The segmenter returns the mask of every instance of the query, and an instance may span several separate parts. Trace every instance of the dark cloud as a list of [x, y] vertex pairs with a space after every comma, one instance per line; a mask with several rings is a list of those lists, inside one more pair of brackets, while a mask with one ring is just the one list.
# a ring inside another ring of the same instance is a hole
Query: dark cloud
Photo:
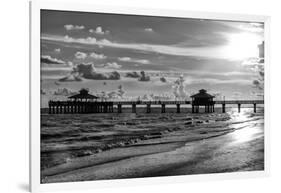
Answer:
[[147, 76], [144, 71], [141, 71], [140, 74], [140, 78], [137, 80], [142, 81], [150, 81], [150, 76]]
[[264, 86], [264, 84], [263, 80], [253, 80], [253, 83], [254, 87], [260, 89], [258, 90], [263, 90]]
[[134, 78], [140, 78], [141, 75], [134, 71], [135, 72], [127, 72], [125, 75], [125, 77]]
[[42, 95], [46, 95], [46, 93], [45, 89], [40, 89], [40, 94]]
[[93, 64], [79, 64], [72, 70], [75, 72], [79, 74], [79, 76], [80, 76], [86, 79], [101, 80], [119, 80], [121, 76], [120, 77], [120, 73], [116, 71], [110, 72], [106, 72], [104, 73], [100, 72], [96, 72], [96, 70]]

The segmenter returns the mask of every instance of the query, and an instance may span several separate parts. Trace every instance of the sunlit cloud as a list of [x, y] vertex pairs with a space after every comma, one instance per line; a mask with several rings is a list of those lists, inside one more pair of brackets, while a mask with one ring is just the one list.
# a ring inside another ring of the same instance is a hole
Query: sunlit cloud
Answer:
[[229, 34], [225, 35], [228, 37], [228, 42], [229, 42], [222, 51], [222, 54], [229, 58], [236, 59], [244, 60], [248, 58], [254, 57], [258, 57], [259, 53], [258, 49], [258, 45], [262, 42], [262, 39], [257, 35], [250, 33], [236, 33], [234, 34]]
[[182, 47], [175, 45], [162, 45], [150, 44], [128, 43], [123, 43], [113, 42], [109, 40], [105, 39], [98, 40], [94, 37], [80, 38], [75, 38], [68, 36], [62, 36], [48, 35], [44, 34], [46, 35], [42, 35], [41, 39], [44, 40], [60, 42], [76, 44], [87, 45], [95, 45], [115, 48], [126, 49], [131, 49], [149, 52], [156, 53], [179, 56], [193, 56], [210, 58], [231, 59], [237, 59], [236, 57], [234, 58], [231, 57], [232, 55], [225, 54], [225, 49], [229, 47], [224, 46], [202, 47]]
[[65, 64], [65, 61], [55, 58], [52, 57], [48, 55], [42, 55], [41, 58], [41, 63], [50, 64]]
[[59, 53], [61, 52], [61, 49], [60, 48], [56, 48], [55, 50], [54, 48], [54, 52]]
[[81, 52], [76, 52], [75, 54], [75, 58], [80, 59], [84, 59], [88, 56], [87, 53]]
[[95, 59], [105, 59], [108, 57], [103, 54], [100, 54], [93, 52], [92, 53], [91, 52], [89, 56]]
[[99, 26], [95, 29], [89, 29], [90, 34], [91, 33], [95, 33], [100, 35], [109, 34], [109, 31], [108, 30], [104, 31], [101, 26]]
[[122, 65], [117, 64], [119, 63], [113, 62], [108, 62], [108, 63], [101, 65], [105, 68], [112, 69], [118, 69], [122, 67]]
[[144, 30], [147, 32], [152, 32], [155, 31], [151, 28], [145, 28]]
[[86, 28], [82, 25], [81, 26], [77, 25], [67, 24], [63, 26], [65, 27], [64, 28], [68, 31], [73, 30], [82, 30]]
[[126, 62], [130, 62], [144, 64], [150, 64], [150, 61], [145, 59], [135, 59], [128, 57], [119, 57], [118, 60], [121, 61]]

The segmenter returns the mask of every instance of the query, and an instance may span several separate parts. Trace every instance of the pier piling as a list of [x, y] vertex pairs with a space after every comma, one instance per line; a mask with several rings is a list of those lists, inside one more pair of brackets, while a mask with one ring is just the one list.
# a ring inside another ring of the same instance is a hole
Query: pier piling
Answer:
[[118, 105], [118, 113], [122, 113], [122, 104], [118, 104], [117, 107]]
[[225, 104], [223, 102], [222, 107], [222, 113], [225, 113]]
[[166, 104], [161, 104], [161, 113], [165, 113], [166, 112], [165, 105]]
[[180, 113], [180, 104], [176, 104], [177, 108], [177, 113]]
[[[190, 105], [192, 109], [192, 113], [199, 113], [200, 105], [195, 104], [191, 101], [148, 101], [118, 101], [114, 102], [114, 101], [109, 102], [105, 101], [49, 101], [49, 105], [47, 111], [50, 114], [64, 114], [87, 113], [114, 113], [114, 107], [117, 107], [117, 112], [122, 114], [122, 105], [130, 105], [132, 110], [131, 109], [132, 114], [137, 112], [137, 104], [142, 105], [146, 105], [146, 113], [152, 113], [151, 105], [161, 105], [161, 113], [166, 113], [166, 105], [176, 105], [176, 113], [180, 113], [181, 109], [181, 104]], [[257, 111], [257, 104], [264, 104], [264, 101], [260, 100], [234, 100], [232, 101], [215, 101], [211, 104], [206, 104], [202, 105], [205, 109], [205, 113], [210, 113], [214, 112], [214, 105], [222, 105], [222, 113], [226, 113], [226, 105], [234, 105], [232, 104], [238, 105], [238, 112], [241, 112], [241, 105], [245, 104], [248, 105], [252, 105], [253, 111], [255, 114]]]
[[132, 104], [132, 113], [136, 113], [136, 104]]
[[146, 112], [149, 113], [151, 113], [151, 104], [147, 104]]

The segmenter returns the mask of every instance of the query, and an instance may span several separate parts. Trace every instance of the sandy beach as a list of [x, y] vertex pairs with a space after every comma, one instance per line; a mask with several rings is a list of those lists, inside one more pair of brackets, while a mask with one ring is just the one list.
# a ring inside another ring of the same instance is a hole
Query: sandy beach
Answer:
[[[134, 115], [130, 114], [117, 115], [106, 118], [100, 115], [100, 119], [92, 115], [93, 120], [85, 115], [71, 120], [71, 128], [65, 128], [62, 124], [68, 124], [69, 117], [60, 120], [61, 125], [52, 126], [51, 116], [42, 117], [41, 140], [41, 156], [45, 159], [41, 159], [41, 182], [46, 183], [80, 181], [146, 177], [180, 175], [216, 173], [242, 171], [264, 170], [264, 130], [263, 109], [259, 109], [258, 113], [252, 113], [252, 109], [245, 108], [240, 114], [236, 109], [229, 109], [228, 113], [199, 114], [195, 115], [182, 113], [178, 114], [173, 113], [149, 115], [143, 114]], [[79, 124], [80, 134], [75, 129], [75, 120], [84, 121], [84, 125]]]

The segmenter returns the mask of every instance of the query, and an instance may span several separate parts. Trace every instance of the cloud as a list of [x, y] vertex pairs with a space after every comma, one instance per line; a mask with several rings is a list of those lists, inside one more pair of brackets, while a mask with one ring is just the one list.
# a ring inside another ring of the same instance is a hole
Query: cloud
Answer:
[[125, 77], [134, 78], [140, 78], [141, 75], [136, 72], [127, 72], [125, 75]]
[[[106, 39], [97, 40], [97, 39], [93, 37], [81, 38], [75, 38], [67, 36], [44, 35], [40, 38], [43, 40], [60, 42], [71, 43], [75, 43], [85, 45], [95, 45], [103, 47], [103, 46], [115, 48], [126, 49], [131, 49], [149, 52], [171, 55], [180, 56], [190, 56], [210, 58], [229, 59], [231, 58], [224, 53], [225, 48], [226, 50], [226, 46], [206, 47], [184, 47], [176, 45], [149, 44], [129, 43], [124, 43], [112, 42]], [[145, 63], [147, 62], [141, 61]]]
[[61, 49], [60, 48], [56, 48], [55, 50], [54, 48], [54, 52], [59, 53], [61, 52]]
[[71, 73], [65, 77], [64, 77], [58, 80], [61, 82], [69, 82], [78, 81], [82, 81], [82, 79], [80, 75], [78, 74], [80, 73], [72, 73], [74, 72]]
[[82, 30], [86, 28], [82, 25], [81, 26], [77, 25], [67, 24], [63, 26], [65, 27], [64, 28], [68, 31], [73, 30]]
[[233, 92], [233, 96], [232, 97], [236, 99], [242, 96], [242, 93], [240, 92]]
[[75, 54], [75, 58], [80, 59], [85, 59], [87, 57], [87, 53], [80, 52], [76, 52]]
[[262, 92], [258, 92], [252, 91], [251, 94], [252, 96], [257, 97], [264, 97], [264, 93]]
[[98, 97], [109, 100], [113, 100], [124, 99], [124, 94], [126, 93], [122, 86], [123, 85], [119, 85], [117, 89], [118, 90], [109, 91], [107, 92], [103, 91], [99, 93], [96, 94]]
[[140, 74], [140, 78], [137, 80], [142, 81], [150, 81], [150, 76], [147, 76], [144, 71], [141, 71]]
[[110, 32], [108, 30], [104, 31], [103, 30], [101, 26], [98, 26], [95, 30], [93, 29], [89, 29], [90, 34], [91, 33], [95, 33], [101, 35], [107, 34]]
[[113, 62], [111, 63], [109, 62], [105, 64], [104, 65], [105, 68], [109, 68], [118, 69], [122, 67], [123, 66], [116, 63], [117, 62]]
[[40, 89], [40, 94], [42, 95], [46, 95], [46, 90], [44, 89]]
[[95, 59], [106, 59], [107, 57], [106, 56], [102, 54], [98, 54], [94, 52], [92, 52], [91, 54], [90, 52], [90, 57], [94, 58]]
[[62, 96], [67, 96], [71, 95], [78, 94], [78, 92], [75, 92], [69, 89], [65, 88], [59, 88], [52, 94]]
[[261, 23], [245, 23], [247, 24], [242, 24], [237, 27], [242, 30], [247, 31], [254, 33], [260, 33], [264, 32], [264, 25]]
[[118, 57], [119, 62], [120, 61], [127, 62], [131, 62], [145, 64], [150, 64], [150, 61], [149, 61], [145, 59], [135, 59], [128, 57]]
[[253, 80], [253, 83], [254, 87], [260, 89], [258, 90], [263, 90], [264, 86], [264, 83], [260, 80]]
[[147, 32], [152, 32], [155, 31], [151, 28], [145, 28], [144, 30]]
[[79, 64], [73, 69], [73, 73], [76, 72], [82, 77], [86, 79], [99, 80], [119, 80], [121, 77], [120, 73], [119, 73], [116, 71], [111, 72], [107, 72], [101, 73], [103, 72], [97, 72], [94, 66], [94, 64]]
[[64, 64], [66, 63], [62, 60], [55, 58], [50, 57], [52, 56], [46, 55], [42, 55], [41, 58], [41, 63], [50, 64]]
[[188, 94], [185, 90], [185, 87], [184, 82], [185, 84], [185, 80], [182, 74], [174, 83], [174, 85], [172, 85], [172, 88], [174, 96], [177, 99], [185, 99], [190, 96]]

